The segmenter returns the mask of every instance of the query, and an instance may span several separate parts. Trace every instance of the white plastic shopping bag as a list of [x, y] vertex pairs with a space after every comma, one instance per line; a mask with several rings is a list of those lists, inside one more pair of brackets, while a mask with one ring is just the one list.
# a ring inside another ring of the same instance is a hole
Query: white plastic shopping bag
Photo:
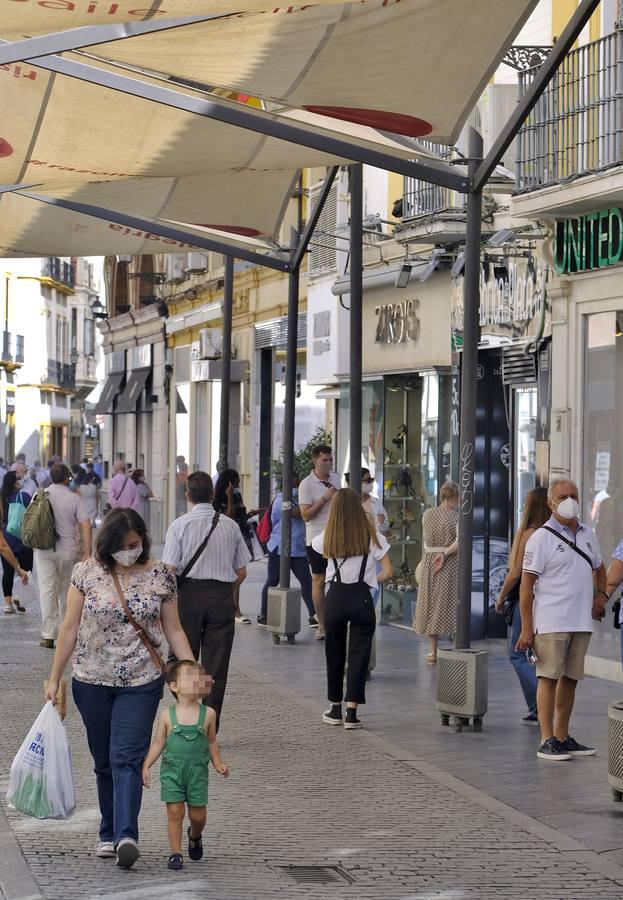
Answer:
[[28, 582], [25, 584], [22, 583], [21, 579], [15, 576], [13, 586], [13, 598], [19, 600], [21, 604], [27, 607], [33, 607], [37, 605], [39, 600], [37, 585], [32, 572], [28, 574]]
[[58, 713], [52, 702], [48, 701], [35, 721], [12, 763], [7, 794], [8, 806], [38, 818], [67, 818], [75, 808], [75, 797], [71, 764], [70, 750], [65, 729]]

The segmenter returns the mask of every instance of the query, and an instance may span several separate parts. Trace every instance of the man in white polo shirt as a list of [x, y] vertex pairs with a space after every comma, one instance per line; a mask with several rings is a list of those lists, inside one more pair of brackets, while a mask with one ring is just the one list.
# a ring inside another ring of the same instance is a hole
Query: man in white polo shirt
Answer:
[[312, 599], [318, 621], [317, 639], [324, 639], [324, 621], [323, 617], [325, 584], [325, 575], [328, 561], [311, 546], [313, 539], [325, 529], [328, 519], [331, 500], [340, 487], [340, 478], [333, 470], [333, 455], [332, 448], [326, 445], [319, 445], [312, 450], [311, 455], [313, 469], [310, 475], [301, 481], [299, 488], [299, 502], [301, 515], [306, 524], [306, 540], [307, 552], [312, 574]]
[[553, 515], [544, 526], [535, 532], [526, 545], [520, 591], [522, 630], [515, 649], [536, 654], [537, 703], [542, 742], [537, 751], [538, 758], [557, 761], [595, 754], [595, 750], [580, 744], [569, 735], [569, 723], [574, 703], [576, 684], [584, 676], [584, 661], [593, 629], [593, 621], [602, 619], [608, 598], [606, 591], [606, 571], [594, 530], [579, 521], [578, 489], [574, 482], [562, 479], [552, 481], [548, 491], [548, 503]]

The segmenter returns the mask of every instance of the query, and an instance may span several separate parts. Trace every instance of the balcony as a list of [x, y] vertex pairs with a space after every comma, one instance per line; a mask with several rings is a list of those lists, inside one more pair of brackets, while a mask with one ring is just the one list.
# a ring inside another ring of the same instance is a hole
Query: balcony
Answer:
[[[466, 204], [466, 195], [413, 178], [405, 178], [402, 201], [401, 224], [396, 230], [396, 240], [402, 243], [454, 244], [465, 240]], [[453, 158], [452, 148], [429, 142], [421, 142], [426, 149], [446, 160]]]
[[0, 359], [0, 366], [9, 370], [13, 370], [24, 364], [24, 336], [14, 334], [8, 331], [2, 331], [2, 351]]
[[69, 392], [75, 390], [75, 365], [63, 363], [53, 360], [48, 360], [48, 365], [42, 377], [42, 382], [52, 386], [57, 387]]
[[55, 283], [55, 286], [61, 290], [65, 287], [64, 293], [72, 293], [75, 286], [75, 274], [74, 267], [57, 257], [49, 257], [44, 260], [42, 268], [42, 274], [44, 278], [49, 279]]
[[[617, 31], [598, 40], [572, 50], [567, 56], [519, 133], [517, 160], [517, 191], [520, 208], [527, 205], [522, 202], [523, 195], [553, 187], [571, 184], [583, 176], [607, 172], [623, 164], [623, 31]], [[535, 67], [519, 73], [520, 97], [526, 92], [539, 70]]]

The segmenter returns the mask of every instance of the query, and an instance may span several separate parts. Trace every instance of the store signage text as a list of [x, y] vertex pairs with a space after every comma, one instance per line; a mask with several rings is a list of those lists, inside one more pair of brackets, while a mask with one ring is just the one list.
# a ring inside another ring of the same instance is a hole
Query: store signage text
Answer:
[[394, 304], [384, 304], [375, 308], [375, 313], [378, 318], [376, 331], [375, 342], [383, 344], [398, 344], [410, 341], [417, 341], [420, 331], [420, 320], [417, 314], [419, 307], [419, 299], [402, 301]]
[[[523, 335], [527, 333], [529, 325], [536, 319], [540, 319], [546, 303], [547, 266], [540, 260], [534, 259], [530, 267], [526, 264], [520, 266], [509, 261], [504, 268], [504, 276], [496, 276], [482, 267], [480, 279], [480, 308], [479, 323], [482, 329], [493, 329], [502, 333], [510, 331]], [[463, 333], [464, 321], [463, 287], [464, 277], [460, 276], [453, 279], [452, 294], [452, 327], [454, 332]]]
[[598, 212], [594, 212], [574, 218], [557, 221], [554, 248], [554, 267], [557, 274], [566, 274], [607, 267], [619, 263], [623, 256], [623, 214], [621, 209], [614, 207]]

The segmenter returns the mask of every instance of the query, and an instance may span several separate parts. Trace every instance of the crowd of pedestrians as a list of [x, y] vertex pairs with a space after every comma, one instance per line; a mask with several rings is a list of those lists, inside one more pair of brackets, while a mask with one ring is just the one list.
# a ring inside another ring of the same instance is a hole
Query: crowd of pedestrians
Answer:
[[[151, 786], [151, 767], [162, 754], [161, 797], [166, 806], [170, 846], [169, 869], [182, 869], [183, 818], [189, 816], [187, 855], [200, 860], [206, 818], [209, 759], [218, 773], [228, 775], [216, 738], [221, 724], [236, 624], [251, 624], [240, 611], [240, 588], [260, 545], [252, 519], [265, 514], [267, 570], [257, 625], [269, 625], [268, 591], [279, 584], [284, 496], [278, 490], [267, 511], [245, 508], [238, 471], [224, 469], [215, 481], [205, 472], [190, 472], [183, 458], [178, 459], [175, 481], [176, 517], [167, 530], [161, 561], [151, 556], [148, 504], [153, 495], [142, 470], [129, 471], [123, 460], [114, 463], [107, 489], [107, 503], [100, 511], [103, 468], [101, 458], [68, 467], [58, 458], [28, 467], [23, 454], [0, 472], [1, 553], [6, 614], [25, 611], [15, 584], [26, 584], [34, 568], [38, 576], [42, 621], [41, 646], [56, 650], [47, 693], [55, 701], [65, 668], [72, 657], [72, 692], [86, 731], [95, 771], [101, 817], [97, 854], [129, 869], [139, 857], [138, 822], [143, 788]], [[570, 725], [577, 683], [581, 680], [594, 622], [602, 619], [607, 602], [623, 581], [623, 541], [616, 546], [607, 572], [594, 530], [580, 521], [578, 488], [572, 481], [560, 479], [528, 493], [520, 525], [511, 548], [508, 573], [495, 605], [508, 622], [508, 652], [528, 708], [523, 722], [541, 725], [538, 758], [554, 762], [595, 753], [570, 735]], [[290, 568], [300, 585], [309, 625], [324, 642], [328, 707], [321, 722], [353, 731], [363, 726], [358, 710], [365, 700], [377, 619], [375, 605], [379, 585], [393, 576], [385, 510], [374, 494], [374, 477], [362, 468], [360, 494], [345, 486], [334, 469], [332, 447], [322, 444], [311, 451], [311, 472], [301, 480], [295, 476], [292, 495]], [[436, 664], [439, 637], [453, 635], [457, 590], [457, 555], [459, 540], [459, 486], [449, 480], [441, 486], [439, 506], [424, 511], [421, 561], [416, 574], [418, 590], [413, 629], [429, 641], [428, 664]], [[152, 742], [150, 737], [166, 681], [176, 703], [162, 714]]]

